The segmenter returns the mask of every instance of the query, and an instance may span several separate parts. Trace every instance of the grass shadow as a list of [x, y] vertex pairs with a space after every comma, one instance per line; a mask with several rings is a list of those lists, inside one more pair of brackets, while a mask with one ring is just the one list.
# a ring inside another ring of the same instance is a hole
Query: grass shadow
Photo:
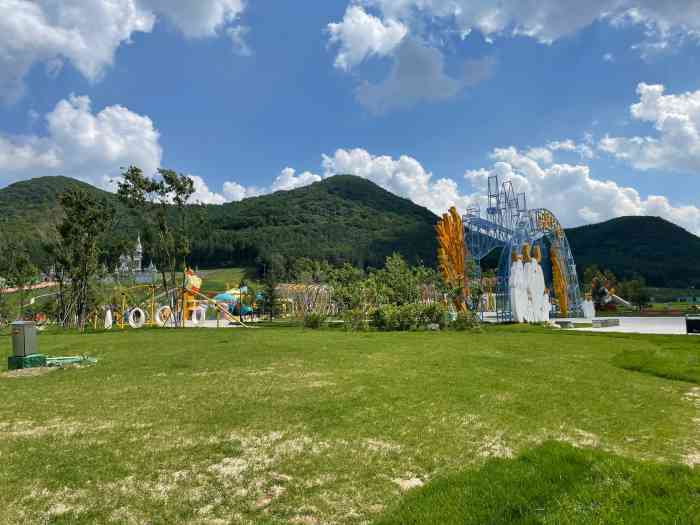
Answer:
[[662, 347], [658, 347], [652, 350], [639, 350], [633, 349], [621, 351], [613, 357], [613, 364], [624, 369], [648, 374], [667, 379], [678, 380], [700, 384], [700, 347], [676, 346], [667, 344]]
[[440, 524], [444, 525], [566, 523], [646, 524], [657, 523], [697, 523], [700, 509], [700, 472], [685, 467], [639, 462], [596, 450], [580, 449], [557, 442], [547, 442], [513, 459], [495, 459], [488, 462], [479, 470], [471, 470], [435, 481], [407, 495], [396, 508], [391, 508], [374, 525]]

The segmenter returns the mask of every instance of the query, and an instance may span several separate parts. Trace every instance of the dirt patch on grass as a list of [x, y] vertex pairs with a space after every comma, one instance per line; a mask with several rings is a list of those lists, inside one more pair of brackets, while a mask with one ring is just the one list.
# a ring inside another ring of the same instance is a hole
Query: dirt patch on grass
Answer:
[[110, 430], [114, 428], [114, 423], [109, 421], [81, 421], [81, 422], [58, 418], [54, 418], [50, 420], [42, 423], [29, 420], [21, 420], [4, 422], [0, 422], [0, 440], [7, 439], [27, 438], [40, 439], [48, 436], [69, 438], [77, 435], [81, 435], [82, 442], [87, 443], [87, 435]]
[[365, 445], [369, 451], [384, 453], [397, 452], [397, 453], [401, 451], [401, 446], [397, 444], [385, 441], [378, 439], [365, 439]]
[[337, 385], [333, 382], [320, 380], [318, 381], [313, 381], [309, 383], [308, 382], [306, 386], [310, 388], [324, 388], [331, 387]]
[[478, 449], [478, 455], [483, 458], [512, 458], [514, 454], [513, 450], [505, 444], [502, 433], [497, 433], [497, 434], [485, 437]]
[[21, 378], [34, 377], [46, 375], [59, 369], [58, 367], [38, 367], [36, 368], [32, 368], [13, 370], [0, 373], [0, 379], [8, 379]]
[[401, 479], [401, 478], [392, 480], [399, 486], [401, 491], [405, 492], [406, 491], [423, 486], [425, 484], [420, 478], [412, 477], [411, 478]]
[[559, 435], [555, 437], [556, 440], [568, 443], [575, 447], [582, 448], [594, 448], [599, 446], [600, 438], [596, 434], [579, 429], [574, 428], [572, 431], [562, 431]]
[[305, 516], [296, 516], [290, 519], [289, 523], [296, 525], [316, 525], [320, 524], [319, 519], [313, 516], [303, 515]]
[[[684, 395], [684, 399], [692, 403], [700, 416], [700, 387], [695, 387]], [[700, 464], [700, 451], [696, 446], [683, 456], [684, 463], [692, 467]], [[700, 417], [692, 418], [696, 426], [696, 433], [699, 439], [694, 442], [696, 443], [700, 440]]]
[[700, 387], [696, 387], [694, 388], [693, 388], [688, 392], [684, 395], [684, 398], [690, 401], [695, 403], [700, 404]]

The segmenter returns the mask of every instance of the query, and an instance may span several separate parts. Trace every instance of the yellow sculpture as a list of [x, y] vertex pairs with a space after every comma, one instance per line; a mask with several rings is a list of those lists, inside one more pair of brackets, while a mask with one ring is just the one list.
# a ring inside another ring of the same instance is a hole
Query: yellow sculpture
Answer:
[[568, 302], [567, 283], [564, 275], [561, 258], [555, 242], [550, 249], [550, 255], [552, 267], [553, 287], [558, 302], [561, 315], [565, 317], [568, 316]]
[[533, 259], [537, 261], [538, 265], [542, 263], [542, 255], [541, 250], [539, 245], [537, 245], [533, 248], [532, 257]]
[[465, 261], [467, 254], [466, 246], [464, 240], [464, 229], [462, 220], [456, 209], [452, 207], [438, 222], [436, 226], [438, 245], [438, 267], [446, 284], [451, 287], [460, 290], [460, 294], [453, 299], [456, 310], [463, 312], [467, 312], [468, 282], [466, 274]]
[[493, 278], [487, 278], [485, 277], [481, 280], [485, 298], [484, 303], [484, 307], [486, 311], [491, 312], [496, 311], [496, 303], [495, 296], [493, 292], [495, 284]]

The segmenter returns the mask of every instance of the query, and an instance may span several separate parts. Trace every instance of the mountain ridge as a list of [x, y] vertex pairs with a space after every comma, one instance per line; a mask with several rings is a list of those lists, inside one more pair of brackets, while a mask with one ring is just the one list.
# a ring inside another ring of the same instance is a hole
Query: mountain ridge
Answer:
[[[380, 187], [368, 180], [353, 175], [337, 175], [308, 186], [219, 205], [204, 205], [206, 226], [193, 242], [192, 263], [203, 267], [255, 265], [263, 258], [275, 257], [288, 261], [301, 257], [326, 260], [334, 264], [346, 262], [362, 266], [380, 266], [387, 255], [396, 250], [411, 261], [435, 266], [435, 243], [434, 226], [439, 218], [431, 211]], [[580, 272], [591, 265], [608, 268], [622, 278], [642, 275], [650, 285], [681, 287], [700, 284], [700, 238], [679, 226], [658, 217], [630, 216], [567, 229], [567, 234]], [[0, 227], [11, 234], [23, 236], [37, 251], [41, 241], [50, 239], [61, 216], [58, 194], [69, 188], [79, 187], [111, 202], [123, 219], [124, 229], [131, 235], [136, 235], [138, 226], [128, 210], [115, 195], [74, 179], [56, 176], [21, 181], [0, 189]]]

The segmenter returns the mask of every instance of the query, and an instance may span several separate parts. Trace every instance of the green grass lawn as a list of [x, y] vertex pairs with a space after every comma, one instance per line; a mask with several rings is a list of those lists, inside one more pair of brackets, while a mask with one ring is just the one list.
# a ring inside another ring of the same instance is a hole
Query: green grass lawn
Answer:
[[614, 357], [613, 362], [620, 367], [627, 369], [652, 374], [664, 378], [700, 383], [700, 352], [698, 348], [699, 341], [694, 345], [684, 344], [683, 338], [665, 345], [661, 345], [654, 349], [624, 349]]
[[[307, 331], [297, 328], [206, 330], [147, 330], [83, 335], [42, 333], [39, 338], [41, 352], [51, 355], [89, 354], [100, 359], [94, 367], [66, 369], [34, 377], [0, 377], [0, 523], [368, 523], [606, 523], [606, 517], [620, 514], [630, 523], [697, 523], [700, 507], [700, 471], [682, 465], [700, 462], [700, 388], [694, 375], [682, 381], [661, 377], [676, 353], [687, 361], [700, 353], [696, 337], [574, 333], [514, 326], [486, 328], [483, 333], [347, 333], [341, 330]], [[631, 371], [621, 360], [626, 351], [665, 355]], [[0, 337], [0, 346], [9, 354], [9, 337]], [[423, 488], [405, 491], [402, 487], [423, 484]]]
[[254, 283], [254, 270], [243, 268], [223, 268], [225, 269], [207, 270], [201, 270], [198, 274], [203, 280], [202, 290], [204, 293], [211, 292], [223, 292], [231, 288], [237, 288], [243, 279], [250, 283]]
[[387, 512], [377, 525], [399, 525], [432, 523], [446, 525], [565, 523], [637, 524], [646, 523], [698, 523], [698, 498], [700, 491], [700, 477], [688, 468], [645, 463], [590, 449], [575, 448], [567, 444], [548, 442], [524, 453], [515, 460], [492, 459], [479, 470], [470, 470], [435, 481], [424, 488], [414, 491]]

